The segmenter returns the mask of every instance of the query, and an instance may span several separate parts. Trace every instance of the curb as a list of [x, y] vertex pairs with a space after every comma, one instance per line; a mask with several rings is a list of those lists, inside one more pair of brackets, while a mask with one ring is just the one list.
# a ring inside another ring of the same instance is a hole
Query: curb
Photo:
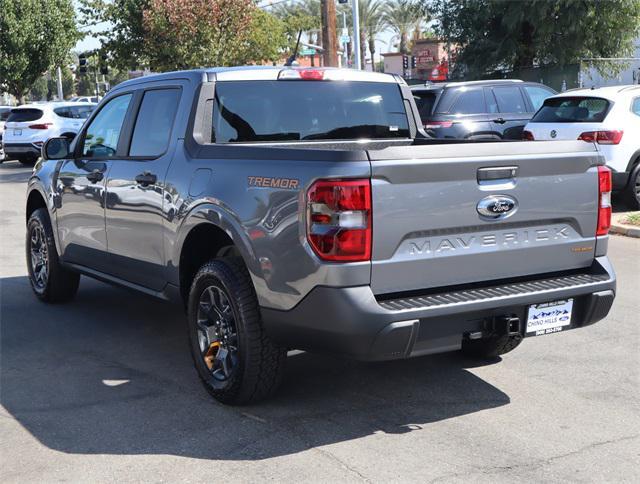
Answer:
[[640, 227], [637, 227], [615, 223], [612, 223], [610, 229], [610, 233], [625, 235], [631, 237], [640, 238]]

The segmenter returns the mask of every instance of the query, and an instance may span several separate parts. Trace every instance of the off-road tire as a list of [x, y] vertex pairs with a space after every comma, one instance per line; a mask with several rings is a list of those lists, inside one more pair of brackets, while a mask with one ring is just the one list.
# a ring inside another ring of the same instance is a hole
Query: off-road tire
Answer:
[[518, 335], [514, 336], [504, 335], [499, 336], [495, 335], [488, 338], [473, 340], [463, 340], [462, 347], [462, 352], [466, 355], [476, 358], [489, 360], [494, 359], [515, 349], [522, 341], [522, 336]]
[[[58, 257], [52, 228], [49, 216], [45, 208], [39, 208], [32, 213], [27, 223], [27, 233], [25, 245], [28, 271], [30, 284], [35, 295], [41, 300], [48, 303], [60, 303], [70, 301], [75, 296], [79, 285], [80, 275], [63, 267], [60, 263]], [[36, 226], [40, 226], [44, 232], [48, 262], [48, 274], [46, 282], [41, 288], [36, 282], [31, 257], [32, 231]]]
[[[286, 357], [286, 349], [275, 344], [266, 333], [263, 327], [256, 294], [249, 274], [241, 258], [233, 257], [227, 257], [210, 260], [200, 267], [192, 282], [187, 305], [187, 318], [190, 348], [196, 370], [206, 390], [217, 400], [225, 404], [238, 405], [255, 402], [266, 398], [274, 394], [282, 379]], [[203, 358], [198, 338], [197, 315], [201, 295], [213, 283], [225, 291], [234, 314], [238, 345], [238, 354], [237, 365], [231, 377], [225, 382], [216, 381]]]

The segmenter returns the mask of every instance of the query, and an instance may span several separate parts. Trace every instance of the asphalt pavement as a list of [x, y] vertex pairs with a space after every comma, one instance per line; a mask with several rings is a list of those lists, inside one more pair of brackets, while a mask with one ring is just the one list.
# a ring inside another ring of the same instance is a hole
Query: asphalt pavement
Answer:
[[298, 352], [290, 355], [284, 384], [274, 400], [247, 407], [226, 407], [213, 401], [199, 383], [187, 349], [184, 316], [179, 307], [83, 277], [77, 297], [71, 304], [50, 306], [36, 301], [27, 282], [24, 252], [25, 183], [31, 170], [11, 161], [0, 166], [0, 482], [254, 482], [263, 481], [362, 482], [640, 482], [640, 240], [612, 235], [609, 252], [618, 274], [618, 294], [611, 314], [602, 322], [587, 328], [529, 339], [502, 360], [484, 367], [455, 353], [394, 362], [369, 364]]

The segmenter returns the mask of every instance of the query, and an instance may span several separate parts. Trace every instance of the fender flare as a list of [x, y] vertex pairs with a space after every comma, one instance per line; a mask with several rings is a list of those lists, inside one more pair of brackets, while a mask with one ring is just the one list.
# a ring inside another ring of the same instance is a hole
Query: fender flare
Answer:
[[170, 278], [171, 282], [179, 284], [179, 269], [180, 257], [187, 237], [195, 227], [205, 224], [209, 224], [225, 232], [235, 245], [244, 261], [252, 277], [263, 278], [262, 271], [255, 255], [255, 251], [247, 234], [238, 220], [234, 215], [218, 205], [209, 202], [205, 202], [193, 206], [177, 226], [176, 233], [176, 241], [171, 252], [169, 262]]

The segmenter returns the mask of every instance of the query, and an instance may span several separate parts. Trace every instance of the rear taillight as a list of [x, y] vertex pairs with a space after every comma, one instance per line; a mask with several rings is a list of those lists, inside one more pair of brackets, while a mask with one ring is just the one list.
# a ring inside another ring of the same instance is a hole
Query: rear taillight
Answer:
[[533, 133], [527, 130], [524, 130], [522, 134], [522, 140], [529, 141], [534, 141], [535, 139]]
[[595, 142], [599, 144], [615, 145], [619, 144], [622, 138], [623, 134], [623, 130], [608, 130], [606, 131], [593, 131], [585, 132], [581, 133], [577, 139], [589, 142]]
[[611, 225], [611, 215], [612, 209], [611, 205], [612, 175], [611, 170], [605, 166], [598, 166], [598, 188], [599, 192], [598, 203], [598, 221], [596, 235], [599, 236], [607, 235]]
[[371, 224], [371, 187], [369, 178], [355, 180], [321, 180], [314, 183], [307, 192], [307, 238], [314, 251], [321, 259], [329, 261], [346, 262], [365, 261], [370, 260], [372, 235]]
[[450, 128], [453, 125], [453, 121], [429, 121], [428, 123], [424, 124], [424, 128], [427, 129]]
[[43, 129], [47, 129], [53, 124], [51, 123], [42, 123], [38, 124], [33, 124], [28, 126], [28, 128], [33, 129], [41, 130]]

